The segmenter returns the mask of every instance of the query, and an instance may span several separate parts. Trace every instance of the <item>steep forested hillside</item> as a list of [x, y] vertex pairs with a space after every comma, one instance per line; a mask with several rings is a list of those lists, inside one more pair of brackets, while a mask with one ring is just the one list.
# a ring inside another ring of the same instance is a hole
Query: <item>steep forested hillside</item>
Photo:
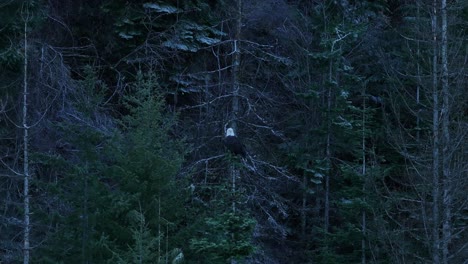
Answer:
[[[157, 1], [91, 0], [9, 0], [0, 2], [0, 263], [415, 263], [464, 263], [468, 258], [468, 88], [468, 1], [376, 0], [353, 1], [345, 0], [240, 0], [224, 1], [202, 0]], [[236, 155], [224, 146], [226, 129], [232, 129], [247, 155]]]

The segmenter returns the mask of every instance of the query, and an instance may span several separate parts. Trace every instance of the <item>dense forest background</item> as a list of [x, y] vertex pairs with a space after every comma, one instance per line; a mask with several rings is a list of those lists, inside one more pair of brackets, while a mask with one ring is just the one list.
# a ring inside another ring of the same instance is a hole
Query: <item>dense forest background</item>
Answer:
[[[0, 4], [0, 263], [230, 263], [467, 263], [468, 255], [468, 90], [468, 1], [456, 0], [334, 0], [160, 0], [156, 1], [92, 0], [1, 0]], [[222, 145], [226, 128], [232, 127], [246, 147], [247, 158], [230, 155]]]

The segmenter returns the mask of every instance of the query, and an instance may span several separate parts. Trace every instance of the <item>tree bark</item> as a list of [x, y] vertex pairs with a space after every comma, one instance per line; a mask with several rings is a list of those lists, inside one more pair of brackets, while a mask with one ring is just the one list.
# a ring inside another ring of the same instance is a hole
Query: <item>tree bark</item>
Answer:
[[433, 161], [432, 168], [432, 189], [433, 209], [432, 207], [433, 219], [432, 234], [433, 238], [432, 245], [432, 260], [434, 264], [440, 263], [440, 247], [439, 224], [439, 194], [440, 196], [439, 183], [440, 179], [439, 172], [439, 120], [438, 75], [438, 66], [437, 68], [438, 58], [437, 21], [437, 0], [433, 0], [431, 25], [433, 38], [432, 77], [432, 90], [433, 112], [433, 117], [432, 130], [433, 136], [432, 157]]
[[[420, 136], [421, 126], [420, 127], [421, 119], [421, 105], [420, 98], [422, 81], [421, 78], [421, 68], [419, 60], [420, 58], [420, 42], [418, 38], [416, 45], [417, 44], [416, 60], [417, 64], [417, 73], [416, 102], [417, 106], [416, 119], [416, 139], [419, 144], [420, 140]], [[417, 7], [417, 21], [420, 21], [421, 17], [420, 16], [420, 3], [419, 1], [416, 3]], [[420, 23], [417, 23], [418, 28], [418, 32], [420, 32], [419, 27]]]
[[442, 152], [443, 196], [443, 202], [442, 200], [444, 211], [443, 216], [442, 239], [442, 263], [448, 264], [449, 252], [449, 245], [451, 238], [451, 184], [450, 161], [450, 134], [449, 130], [450, 114], [449, 95], [448, 72], [447, 45], [447, 5], [446, 0], [441, 0], [441, 64], [442, 68], [441, 79], [443, 104], [441, 109], [442, 121], [442, 139], [443, 145]]
[[331, 122], [332, 92], [332, 71], [333, 63], [334, 62], [330, 61], [329, 66], [329, 81], [327, 95], [327, 127], [326, 150], [326, 154], [327, 172], [325, 176], [325, 194], [324, 217], [324, 231], [328, 234], [329, 226], [329, 199], [331, 170], [331, 132], [332, 134], [331, 126]]
[[232, 101], [232, 107], [231, 126], [237, 134], [237, 121], [239, 110], [239, 94], [240, 86], [239, 79], [240, 63], [241, 59], [240, 44], [240, 39], [242, 24], [242, 0], [237, 0], [237, 12], [236, 29], [234, 43], [233, 59], [232, 84], [233, 84], [232, 91], [233, 98]]
[[[231, 126], [237, 134], [237, 121], [239, 110], [239, 92], [240, 88], [239, 77], [241, 56], [240, 49], [240, 39], [242, 24], [242, 0], [237, 0], [237, 11], [236, 28], [234, 44], [233, 69], [232, 75], [233, 85], [233, 92]], [[230, 168], [232, 180], [232, 209], [234, 214], [236, 211], [236, 199], [235, 195], [236, 191], [236, 181], [240, 173], [238, 167], [237, 169], [235, 165], [231, 164]], [[238, 263], [233, 257], [230, 261], [231, 264]]]
[[28, 58], [27, 49], [28, 51], [27, 33], [29, 17], [29, 13], [27, 9], [26, 10], [24, 25], [24, 58], [23, 93], [23, 115], [22, 119], [23, 139], [23, 162], [24, 184], [23, 188], [24, 210], [24, 234], [23, 238], [24, 242], [24, 249], [23, 264], [29, 264], [30, 256], [30, 211], [29, 180], [30, 176], [29, 167], [29, 152], [28, 148], [29, 142], [28, 130], [29, 130], [27, 117], [28, 105], [28, 79], [27, 81], [28, 73]]
[[84, 171], [83, 180], [83, 193], [82, 216], [82, 258], [83, 263], [88, 263], [89, 261], [89, 253], [88, 255], [89, 249], [89, 225], [88, 204], [89, 200], [88, 187], [88, 178], [89, 170], [87, 162], [86, 164], [86, 170]]
[[305, 171], [303, 174], [303, 180], [302, 184], [303, 190], [302, 195], [301, 222], [301, 235], [304, 240], [306, 235], [307, 217], [307, 177]]
[[[366, 172], [367, 168], [366, 159], [366, 146], [365, 148], [366, 140], [365, 130], [366, 120], [366, 88], [364, 85], [363, 95], [362, 93], [363, 98], [362, 127], [362, 169], [363, 185], [362, 187], [364, 195], [366, 194]], [[361, 247], [362, 253], [361, 258], [361, 262], [362, 264], [366, 264], [366, 228], [367, 230], [366, 223], [366, 213], [365, 209], [362, 209], [362, 228], [361, 232], [362, 234]], [[365, 195], [363, 198], [365, 202]]]

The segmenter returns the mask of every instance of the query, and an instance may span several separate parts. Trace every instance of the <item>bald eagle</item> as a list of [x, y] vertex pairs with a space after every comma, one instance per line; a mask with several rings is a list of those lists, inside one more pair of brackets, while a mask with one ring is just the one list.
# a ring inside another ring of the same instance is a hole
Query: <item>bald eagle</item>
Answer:
[[226, 132], [226, 137], [225, 135], [224, 143], [227, 148], [231, 153], [235, 155], [239, 155], [244, 158], [245, 158], [246, 154], [245, 148], [244, 146], [234, 133], [234, 131], [232, 128], [228, 128]]

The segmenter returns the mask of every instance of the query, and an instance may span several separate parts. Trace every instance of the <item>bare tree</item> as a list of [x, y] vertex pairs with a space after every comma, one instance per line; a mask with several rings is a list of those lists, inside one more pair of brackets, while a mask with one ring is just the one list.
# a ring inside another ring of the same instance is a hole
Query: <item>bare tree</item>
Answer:
[[442, 96], [443, 100], [441, 109], [442, 125], [442, 138], [443, 145], [442, 154], [443, 156], [442, 161], [443, 189], [442, 204], [444, 209], [442, 233], [442, 263], [448, 264], [449, 260], [449, 245], [452, 237], [451, 230], [451, 220], [452, 216], [451, 212], [452, 200], [452, 183], [450, 167], [451, 154], [450, 151], [450, 136], [449, 127], [450, 123], [449, 84], [447, 50], [447, 29], [447, 4], [446, 0], [441, 0], [441, 61], [442, 71], [441, 75]]
[[[397, 183], [405, 188], [404, 191], [388, 189], [388, 196], [400, 202], [392, 212], [388, 212], [388, 217], [403, 228], [410, 236], [409, 240], [427, 247], [427, 255], [423, 253], [414, 254], [417, 259], [431, 259], [432, 263], [449, 263], [464, 257], [459, 254], [466, 247], [459, 236], [453, 234], [459, 234], [466, 229], [453, 225], [460, 220], [459, 216], [466, 206], [460, 190], [466, 187], [466, 180], [459, 176], [466, 170], [462, 155], [463, 149], [466, 144], [464, 127], [467, 121], [460, 116], [467, 99], [462, 96], [464, 77], [466, 70], [466, 51], [461, 48], [464, 42], [463, 37], [456, 39], [457, 34], [464, 37], [464, 31], [455, 30], [457, 21], [457, 4], [448, 5], [445, 0], [434, 0], [428, 5], [417, 2], [416, 30], [401, 34], [409, 52], [415, 47], [417, 52], [410, 55], [413, 60], [405, 61], [405, 68], [389, 70], [399, 85], [390, 96], [394, 113], [391, 118], [396, 125], [389, 133], [393, 146], [407, 162], [405, 167], [406, 177]], [[399, 251], [394, 257], [404, 262], [409, 256], [407, 252]], [[409, 86], [405, 81], [413, 82], [414, 86]], [[409, 217], [419, 220], [405, 221]], [[398, 243], [393, 243], [394, 247], [399, 247]], [[414, 117], [410, 122], [408, 116]], [[405, 197], [399, 196], [400, 191]], [[429, 20], [424, 18], [424, 12]], [[422, 14], [418, 10], [425, 10]]]
[[30, 19], [30, 14], [27, 6], [23, 13], [24, 25], [24, 52], [23, 85], [23, 114], [22, 118], [23, 140], [23, 168], [24, 184], [23, 188], [24, 218], [24, 232], [23, 236], [24, 242], [24, 249], [23, 264], [29, 264], [30, 258], [30, 206], [29, 183], [30, 176], [29, 165], [29, 138], [28, 133], [29, 129], [28, 122], [28, 75], [28, 28], [28, 23]]
[[432, 131], [433, 135], [432, 154], [432, 214], [432, 260], [434, 264], [440, 263], [440, 255], [439, 250], [440, 246], [439, 225], [439, 196], [440, 192], [439, 187], [440, 178], [439, 173], [439, 123], [439, 106], [438, 83], [438, 59], [437, 52], [438, 48], [437, 11], [437, 0], [433, 0], [432, 7], [431, 23], [433, 48], [432, 61], [432, 112], [433, 116], [432, 121]]

